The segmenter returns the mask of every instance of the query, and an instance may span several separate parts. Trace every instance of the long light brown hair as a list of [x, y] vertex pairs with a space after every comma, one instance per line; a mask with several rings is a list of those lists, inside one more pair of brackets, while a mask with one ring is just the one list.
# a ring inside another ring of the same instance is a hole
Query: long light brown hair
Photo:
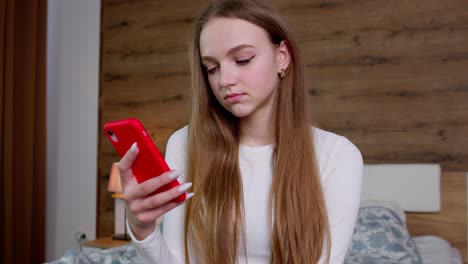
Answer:
[[311, 130], [311, 123], [308, 105], [308, 97], [305, 84], [304, 68], [297, 42], [277, 11], [263, 1], [255, 0], [227, 0], [211, 2], [201, 15], [196, 19], [191, 43], [189, 49], [192, 78], [192, 107], [189, 131], [187, 180], [192, 182], [195, 197], [187, 202], [185, 222], [185, 247], [186, 263], [190, 263], [189, 252], [200, 263], [228, 263], [233, 264], [237, 262], [238, 245], [241, 240], [244, 254], [246, 253], [243, 192], [239, 164], [239, 120], [229, 112], [217, 101], [210, 88], [206, 72], [201, 65], [199, 41], [200, 34], [205, 24], [211, 19], [216, 17], [237, 18], [250, 22], [264, 29], [268, 34], [272, 43], [278, 45], [284, 40], [289, 49], [291, 58], [285, 77], [281, 81], [276, 94], [274, 126], [275, 130], [273, 161], [273, 180], [270, 194], [269, 207], [271, 234], [271, 263], [317, 263], [323, 251], [329, 260], [330, 233]]

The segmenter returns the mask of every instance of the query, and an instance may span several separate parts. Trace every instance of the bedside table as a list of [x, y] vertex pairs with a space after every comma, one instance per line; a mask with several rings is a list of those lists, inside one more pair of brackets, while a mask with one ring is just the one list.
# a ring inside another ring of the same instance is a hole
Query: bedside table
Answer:
[[111, 238], [113, 237], [102, 237], [95, 240], [87, 241], [86, 240], [83, 244], [83, 246], [88, 247], [92, 247], [104, 249], [121, 246], [122, 246], [132, 242], [131, 241], [121, 240], [115, 240]]

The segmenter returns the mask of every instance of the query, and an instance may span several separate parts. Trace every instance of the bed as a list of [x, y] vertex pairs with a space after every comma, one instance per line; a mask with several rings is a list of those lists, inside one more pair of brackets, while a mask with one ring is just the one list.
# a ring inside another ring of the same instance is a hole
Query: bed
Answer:
[[[368, 264], [377, 263], [381, 264], [392, 263], [456, 264], [467, 263], [467, 198], [466, 191], [468, 174], [463, 172], [441, 172], [439, 164], [379, 164], [365, 166], [363, 184], [363, 194], [357, 223], [345, 261], [346, 264], [364, 263]], [[70, 250], [61, 258], [51, 263], [57, 264], [68, 263], [139, 263], [133, 247], [131, 243], [124, 246], [104, 250], [92, 248], [85, 248], [81, 251], [76, 249]]]
[[[347, 260], [355, 260], [345, 263], [445, 263], [450, 264], [467, 263], [467, 172], [442, 172], [439, 164], [376, 164], [365, 166], [364, 171], [362, 199], [358, 222], [348, 254]], [[359, 244], [359, 228], [368, 228], [370, 225], [372, 230], [367, 230], [366, 236], [384, 229], [385, 234], [374, 238], [384, 240], [383, 244], [374, 251], [370, 247], [372, 241], [367, 241], [365, 250], [359, 259], [348, 258], [357, 250], [351, 248]], [[369, 222], [359, 223], [360, 219], [366, 217], [371, 212], [376, 221], [369, 225]], [[395, 238], [395, 229], [403, 234], [401, 238]], [[397, 254], [391, 254], [392, 244], [397, 250]], [[407, 245], [402, 245], [403, 241]]]

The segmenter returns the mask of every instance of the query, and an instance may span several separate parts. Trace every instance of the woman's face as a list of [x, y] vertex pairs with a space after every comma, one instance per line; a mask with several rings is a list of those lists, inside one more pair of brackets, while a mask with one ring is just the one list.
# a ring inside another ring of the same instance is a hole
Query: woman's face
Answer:
[[275, 92], [279, 83], [278, 72], [282, 66], [283, 56], [281, 49], [286, 48], [284, 44], [276, 45], [272, 44], [266, 31], [262, 28], [244, 20], [231, 18], [212, 18], [202, 29], [200, 37], [200, 51], [202, 62], [206, 71], [211, 89], [219, 102], [234, 115], [241, 118], [255, 114], [268, 115], [271, 111], [273, 105]]

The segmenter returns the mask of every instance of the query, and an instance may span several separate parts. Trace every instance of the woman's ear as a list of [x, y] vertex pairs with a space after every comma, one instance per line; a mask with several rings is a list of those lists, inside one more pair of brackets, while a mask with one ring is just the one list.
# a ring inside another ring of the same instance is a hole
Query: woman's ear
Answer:
[[277, 49], [277, 59], [278, 73], [280, 73], [288, 68], [290, 61], [291, 57], [289, 48], [287, 42], [284, 40], [282, 40], [279, 45]]

